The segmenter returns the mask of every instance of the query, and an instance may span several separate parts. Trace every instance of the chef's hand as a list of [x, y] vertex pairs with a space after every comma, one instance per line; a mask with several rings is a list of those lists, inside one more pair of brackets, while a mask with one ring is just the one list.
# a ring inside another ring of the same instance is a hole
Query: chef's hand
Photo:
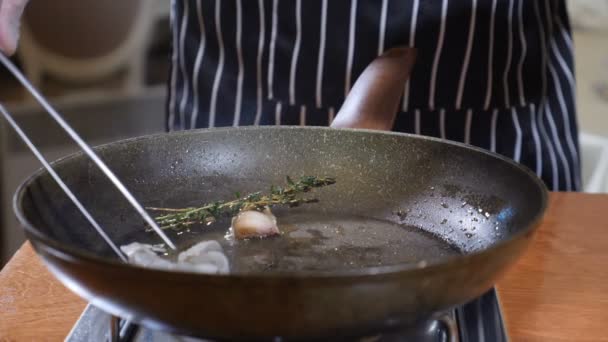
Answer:
[[5, 54], [12, 55], [16, 50], [19, 37], [19, 30], [21, 17], [28, 0], [0, 0], [0, 51]]
[[412, 48], [394, 48], [387, 51], [372, 62], [359, 77], [350, 91], [339, 112], [330, 126], [334, 128], [358, 128], [382, 130], [392, 130], [405, 84], [408, 79], [416, 57], [416, 51]]

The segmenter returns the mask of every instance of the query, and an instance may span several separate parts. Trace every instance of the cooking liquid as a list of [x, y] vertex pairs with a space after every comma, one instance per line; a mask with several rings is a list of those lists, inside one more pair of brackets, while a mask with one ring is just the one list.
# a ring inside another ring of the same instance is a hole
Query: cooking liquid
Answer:
[[225, 237], [231, 220], [221, 220], [208, 227], [201, 226], [191, 228], [192, 233], [179, 235], [178, 243], [184, 249], [199, 241], [213, 239], [221, 244], [230, 263], [231, 273], [248, 273], [294, 271], [319, 271], [324, 272], [380, 266], [406, 264], [425, 265], [439, 259], [461, 254], [459, 250], [440, 238], [419, 228], [401, 225], [393, 222], [344, 214], [313, 213], [309, 212], [296, 213], [284, 211], [281, 215], [277, 215], [278, 225], [281, 232], [280, 236], [239, 240]]

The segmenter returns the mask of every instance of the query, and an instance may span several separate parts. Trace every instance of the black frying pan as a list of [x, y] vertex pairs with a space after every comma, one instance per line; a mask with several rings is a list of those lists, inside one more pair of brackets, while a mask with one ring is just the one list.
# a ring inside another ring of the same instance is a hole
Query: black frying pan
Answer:
[[[320, 241], [309, 243], [310, 249], [336, 245], [337, 249], [351, 250], [341, 258], [339, 253], [305, 254], [302, 268], [298, 268], [294, 258], [270, 271], [243, 266], [240, 274], [221, 276], [163, 272], [121, 264], [45, 171], [37, 173], [20, 188], [15, 199], [15, 208], [31, 242], [53, 272], [69, 288], [106, 311], [156, 328], [207, 337], [306, 337], [368, 332], [390, 325], [414, 323], [436, 312], [471, 300], [491, 288], [499, 275], [517, 258], [528, 243], [546, 205], [546, 187], [526, 169], [506, 159], [472, 147], [404, 134], [322, 128], [271, 127], [205, 130], [156, 135], [114, 143], [96, 148], [104, 160], [146, 206], [183, 207], [212, 200], [233, 198], [234, 191], [249, 192], [266, 188], [270, 184], [283, 184], [285, 175], [332, 175], [338, 183], [314, 192], [321, 202], [293, 209], [275, 211], [280, 223], [303, 227], [323, 236]], [[73, 155], [54, 164], [57, 171], [116, 242], [123, 245], [133, 241], [158, 242], [157, 236], [144, 232], [144, 224], [101, 173], [82, 155]], [[370, 235], [380, 225], [372, 243], [366, 244], [366, 234], [354, 234], [352, 239], [333, 233], [339, 224], [350, 233], [361, 226]], [[213, 235], [193, 234], [170, 235], [180, 245]], [[192, 231], [223, 233], [228, 226], [220, 223]], [[398, 253], [394, 258], [383, 252], [382, 242]], [[404, 227], [402, 235], [394, 232], [395, 225]], [[291, 239], [286, 235], [268, 242]], [[369, 246], [369, 258], [365, 249], [352, 246]], [[361, 223], [344, 224], [357, 218]], [[394, 215], [401, 209], [408, 215]]]
[[[44, 170], [36, 173], [20, 187], [15, 198], [15, 210], [33, 246], [54, 274], [69, 288], [103, 310], [148, 326], [194, 336], [218, 338], [306, 338], [365, 334], [388, 328], [416, 324], [438, 312], [464, 303], [486, 292], [525, 249], [546, 207], [547, 191], [542, 182], [525, 168], [505, 158], [473, 147], [431, 138], [377, 131], [300, 127], [255, 127], [200, 130], [150, 136], [113, 143], [96, 148], [100, 156], [146, 207], [184, 207], [221, 199], [232, 199], [235, 192], [254, 192], [284, 182], [285, 176], [335, 176], [337, 184], [314, 191], [320, 202], [290, 209], [274, 210], [284, 234], [280, 237], [231, 245], [223, 237], [229, 222], [223, 220], [209, 227], [193, 227], [189, 233], [168, 232], [179, 247], [208, 238], [222, 242], [231, 261], [231, 275], [210, 275], [152, 270], [121, 263]], [[74, 154], [55, 163], [54, 168], [117, 244], [127, 244], [133, 241], [159, 243], [158, 237], [145, 231], [143, 222], [105, 177], [83, 154]]]

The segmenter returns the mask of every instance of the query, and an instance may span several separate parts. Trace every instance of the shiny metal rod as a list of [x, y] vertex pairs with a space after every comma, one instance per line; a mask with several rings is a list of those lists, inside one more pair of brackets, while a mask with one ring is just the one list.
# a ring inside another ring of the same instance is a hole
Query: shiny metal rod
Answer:
[[9, 112], [0, 103], [0, 112], [27, 146], [41, 163], [47, 171], [76, 206], [79, 210], [96, 230], [113, 250], [123, 261], [127, 261], [126, 257], [107, 235], [96, 221], [58, 175], [57, 174], [41, 153], [23, 131], [20, 127], [13, 119]]
[[81, 148], [87, 155], [101, 170], [123, 195], [144, 220], [170, 248], [175, 249], [175, 246], [153, 219], [145, 210], [118, 178], [86, 143], [69, 125], [61, 116], [31, 84], [9, 59], [5, 55], [0, 53], [0, 61], [31, 94], [42, 106]]

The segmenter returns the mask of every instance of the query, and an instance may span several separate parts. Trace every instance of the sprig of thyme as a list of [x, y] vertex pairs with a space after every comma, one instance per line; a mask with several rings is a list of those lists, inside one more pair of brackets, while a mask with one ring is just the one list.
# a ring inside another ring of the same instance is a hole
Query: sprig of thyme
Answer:
[[279, 205], [285, 205], [291, 207], [295, 207], [301, 204], [319, 202], [314, 198], [300, 198], [296, 195], [309, 192], [314, 188], [330, 185], [335, 183], [335, 178], [328, 177], [305, 176], [294, 182], [289, 176], [286, 177], [287, 185], [283, 187], [271, 185], [269, 194], [263, 194], [260, 192], [251, 193], [243, 197], [237, 191], [235, 200], [229, 201], [217, 201], [205, 204], [199, 207], [192, 207], [180, 209], [147, 207], [148, 210], [163, 212], [165, 213], [155, 218], [161, 229], [180, 229], [195, 224], [204, 224], [208, 225], [214, 222], [221, 216], [233, 216], [242, 210], [263, 210], [264, 208]]

